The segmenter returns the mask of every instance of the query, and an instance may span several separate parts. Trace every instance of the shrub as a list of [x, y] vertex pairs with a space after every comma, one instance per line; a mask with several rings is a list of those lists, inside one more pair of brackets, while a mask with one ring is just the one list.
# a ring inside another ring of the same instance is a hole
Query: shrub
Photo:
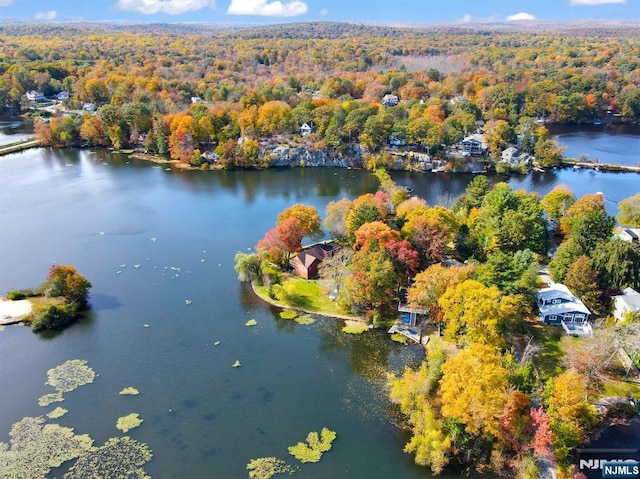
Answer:
[[19, 290], [14, 290], [7, 292], [6, 299], [13, 301], [21, 300], [28, 297], [32, 297], [36, 295], [35, 291], [32, 289], [23, 289]]
[[72, 304], [61, 304], [59, 305], [49, 305], [41, 310], [36, 312], [32, 317], [30, 323], [33, 331], [39, 331], [45, 329], [61, 329], [73, 322], [76, 318], [77, 312], [76, 306]]

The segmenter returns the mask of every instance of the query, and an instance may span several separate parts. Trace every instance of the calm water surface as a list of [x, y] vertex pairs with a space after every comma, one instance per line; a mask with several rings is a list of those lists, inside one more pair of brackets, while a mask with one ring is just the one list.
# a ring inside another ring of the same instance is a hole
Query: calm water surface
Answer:
[[[305, 438], [308, 432], [327, 426], [339, 433], [333, 448], [319, 464], [303, 465], [297, 478], [429, 478], [427, 471], [414, 465], [411, 456], [401, 453], [407, 437], [391, 424], [392, 411], [382, 387], [386, 371], [398, 371], [423, 359], [419, 348], [398, 346], [381, 332], [357, 337], [343, 335], [337, 321], [321, 320], [308, 327], [279, 319], [279, 311], [258, 301], [246, 286], [238, 283], [233, 268], [234, 253], [252, 247], [274, 223], [279, 211], [297, 202], [315, 205], [321, 213], [329, 201], [374, 191], [377, 183], [369, 172], [334, 169], [294, 169], [253, 172], [178, 172], [103, 151], [36, 149], [0, 158], [0, 291], [40, 284], [51, 264], [72, 264], [93, 283], [91, 298], [92, 312], [86, 320], [58, 334], [36, 335], [24, 327], [9, 327], [0, 332], [0, 441], [8, 442], [9, 427], [23, 417], [43, 414], [56, 407], [40, 408], [36, 399], [52, 390], [44, 384], [47, 370], [69, 359], [86, 359], [99, 375], [94, 383], [67, 394], [63, 406], [70, 412], [58, 422], [92, 436], [98, 444], [120, 433], [115, 427], [116, 418], [137, 411], [145, 422], [128, 434], [152, 447], [155, 459], [145, 468], [155, 478], [241, 478], [250, 459], [269, 455], [287, 459], [287, 447]], [[547, 192], [559, 183], [567, 183], [578, 195], [603, 190], [615, 210], [615, 202], [638, 191], [640, 176], [561, 170], [508, 180], [512, 186]], [[463, 191], [472, 176], [393, 174], [397, 181], [412, 185], [430, 204], [449, 203]], [[128, 385], [140, 389], [140, 397], [118, 396], [118, 392]], [[245, 327], [248, 319], [257, 319], [256, 327]], [[230, 367], [236, 359], [243, 364], [239, 369]]]
[[598, 159], [600, 163], [605, 163], [640, 166], [640, 125], [550, 125], [548, 127], [551, 136], [561, 145], [566, 147], [565, 156], [575, 158], [585, 157], [590, 160]]

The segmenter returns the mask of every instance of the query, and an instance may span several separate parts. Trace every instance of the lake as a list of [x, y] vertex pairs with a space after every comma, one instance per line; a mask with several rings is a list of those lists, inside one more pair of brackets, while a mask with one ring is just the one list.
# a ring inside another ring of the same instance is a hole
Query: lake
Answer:
[[635, 166], [640, 166], [640, 125], [549, 125], [548, 129], [552, 138], [559, 144], [566, 148], [564, 153], [566, 157], [579, 159], [583, 156], [589, 160], [597, 160], [601, 163], [617, 164]]
[[[23, 326], [6, 327], [0, 334], [0, 441], [8, 442], [10, 426], [25, 416], [43, 415], [58, 405], [39, 407], [37, 398], [53, 390], [44, 384], [47, 370], [69, 359], [86, 359], [99, 375], [94, 383], [67, 394], [61, 406], [70, 412], [56, 422], [92, 436], [98, 445], [120, 433], [115, 427], [117, 418], [136, 411], [145, 422], [128, 434], [150, 446], [155, 458], [144, 468], [154, 478], [247, 478], [245, 467], [252, 458], [274, 456], [288, 460], [287, 448], [325, 426], [338, 432], [333, 449], [317, 464], [303, 464], [295, 477], [386, 478], [422, 478], [431, 476], [401, 450], [409, 437], [395, 426], [384, 386], [387, 371], [399, 372], [423, 359], [421, 348], [399, 346], [381, 332], [358, 336], [344, 335], [339, 320], [319, 319], [310, 327], [279, 319], [279, 310], [258, 301], [246, 284], [240, 284], [233, 268], [233, 254], [253, 247], [284, 208], [298, 202], [314, 205], [322, 214], [327, 202], [376, 190], [377, 181], [369, 172], [339, 169], [297, 169], [215, 172], [173, 170], [106, 151], [34, 149], [0, 158], [0, 292], [40, 284], [51, 264], [72, 264], [93, 283], [90, 299], [92, 310], [86, 319], [62, 332], [36, 335]], [[507, 179], [512, 186], [545, 192], [564, 182], [579, 195], [603, 191], [614, 211], [616, 201], [638, 192], [638, 175], [560, 170]], [[431, 204], [452, 202], [473, 178], [469, 175], [393, 173], [396, 181], [410, 185]], [[141, 390], [139, 397], [120, 396], [118, 392], [129, 385]], [[244, 326], [248, 319], [257, 319], [255, 327]], [[230, 367], [239, 359], [240, 368]]]

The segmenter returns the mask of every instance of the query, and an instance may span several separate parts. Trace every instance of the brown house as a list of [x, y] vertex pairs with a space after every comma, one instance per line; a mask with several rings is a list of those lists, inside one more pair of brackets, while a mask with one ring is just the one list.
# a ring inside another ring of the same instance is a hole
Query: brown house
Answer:
[[319, 267], [323, 260], [332, 256], [340, 247], [338, 244], [331, 242], [321, 243], [306, 248], [301, 252], [289, 260], [289, 265], [297, 275], [305, 279], [312, 279], [318, 277]]

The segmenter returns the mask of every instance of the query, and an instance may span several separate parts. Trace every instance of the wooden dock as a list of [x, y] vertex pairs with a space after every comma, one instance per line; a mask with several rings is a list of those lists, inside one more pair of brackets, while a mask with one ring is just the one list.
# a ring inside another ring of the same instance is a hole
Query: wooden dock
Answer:
[[620, 172], [631, 172], [640, 173], [640, 166], [623, 165], [615, 164], [598, 163], [588, 162], [579, 162], [563, 160], [561, 165], [564, 167], [572, 167], [576, 169], [589, 169], [597, 171]]
[[36, 137], [32, 137], [23, 140], [3, 145], [0, 145], [0, 156], [6, 155], [12, 153], [40, 146], [40, 141], [35, 138]]

